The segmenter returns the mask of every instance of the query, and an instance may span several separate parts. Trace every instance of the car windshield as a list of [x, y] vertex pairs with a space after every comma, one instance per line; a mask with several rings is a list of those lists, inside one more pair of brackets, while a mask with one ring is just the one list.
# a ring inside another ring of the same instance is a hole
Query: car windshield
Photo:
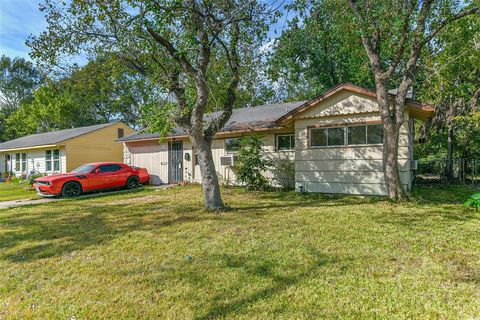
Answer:
[[80, 173], [85, 174], [90, 172], [96, 167], [93, 165], [83, 165], [71, 171], [73, 173]]

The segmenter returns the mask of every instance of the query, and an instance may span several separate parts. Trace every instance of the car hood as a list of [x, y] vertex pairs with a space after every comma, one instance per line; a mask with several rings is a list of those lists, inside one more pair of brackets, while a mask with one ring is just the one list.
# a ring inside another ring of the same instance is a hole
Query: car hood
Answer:
[[70, 177], [78, 175], [79, 174], [71, 173], [67, 173], [65, 174], [57, 174], [41, 177], [34, 180], [37, 181], [51, 181], [64, 178]]

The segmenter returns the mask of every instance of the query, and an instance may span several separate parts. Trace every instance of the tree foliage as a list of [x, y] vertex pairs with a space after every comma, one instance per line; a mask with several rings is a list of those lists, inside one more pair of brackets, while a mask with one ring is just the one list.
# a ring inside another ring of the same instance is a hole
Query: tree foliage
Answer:
[[10, 58], [4, 55], [0, 56], [0, 141], [8, 140], [14, 137], [6, 133], [6, 126], [5, 122], [7, 118], [19, 108], [23, 104], [31, 101], [33, 92], [42, 82], [43, 78], [38, 69], [34, 67], [32, 63], [22, 58]]
[[[228, 121], [237, 100], [237, 93], [243, 74], [249, 70], [249, 64], [254, 58], [255, 49], [259, 46], [267, 29], [265, 23], [265, 3], [248, 0], [206, 1], [191, 0], [105, 1], [98, 0], [59, 2], [55, 0], [46, 0], [42, 8], [47, 17], [48, 29], [40, 35], [29, 39], [28, 44], [33, 50], [33, 56], [41, 61], [52, 64], [58, 63], [61, 57], [84, 53], [96, 56], [109, 55], [131, 67], [161, 90], [173, 103], [159, 104], [159, 108], [172, 107], [168, 112], [153, 112], [153, 114], [169, 114], [168, 119], [185, 130], [198, 154], [207, 209], [223, 209], [217, 176], [211, 154], [211, 142], [215, 134]], [[214, 110], [221, 111], [218, 116], [205, 123], [204, 114]], [[164, 121], [155, 121], [151, 123], [164, 125]]]
[[288, 9], [296, 13], [295, 17], [289, 22], [287, 28], [274, 43], [268, 59], [268, 72], [273, 81], [278, 82], [278, 90], [288, 99], [309, 99], [342, 82], [349, 82], [368, 87], [374, 87], [374, 81], [367, 58], [360, 39], [359, 30], [352, 28], [352, 15], [347, 3], [342, 0], [331, 0], [311, 2], [298, 1], [291, 4]]
[[128, 68], [110, 59], [101, 59], [92, 61], [81, 67], [76, 67], [68, 74], [59, 79], [50, 79], [41, 87], [35, 91], [29, 101], [24, 101], [19, 108], [6, 119], [5, 130], [10, 137], [18, 137], [30, 134], [84, 126], [115, 121], [121, 121], [133, 127], [139, 126], [142, 109], [148, 109], [149, 105], [158, 103], [160, 99], [155, 90], [149, 83], [139, 77]]

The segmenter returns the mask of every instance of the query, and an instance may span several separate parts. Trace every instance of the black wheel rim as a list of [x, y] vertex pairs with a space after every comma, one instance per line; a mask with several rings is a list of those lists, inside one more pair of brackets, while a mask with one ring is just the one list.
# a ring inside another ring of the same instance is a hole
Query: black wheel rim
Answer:
[[136, 178], [132, 178], [129, 180], [128, 187], [132, 189], [133, 188], [137, 187], [138, 183], [138, 180]]
[[74, 183], [70, 183], [66, 185], [65, 186], [65, 194], [69, 197], [74, 197], [79, 195], [80, 193], [80, 187], [78, 184]]

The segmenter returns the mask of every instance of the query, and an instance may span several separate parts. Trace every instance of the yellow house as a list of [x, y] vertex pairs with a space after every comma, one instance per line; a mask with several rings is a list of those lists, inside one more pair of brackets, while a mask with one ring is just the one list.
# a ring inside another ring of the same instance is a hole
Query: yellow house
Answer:
[[134, 130], [123, 123], [116, 122], [63, 130], [31, 135], [5, 142], [0, 143], [0, 173], [10, 172], [18, 176], [34, 171], [47, 174], [66, 173], [85, 163], [94, 162], [123, 162], [123, 147], [114, 141], [134, 132]]

